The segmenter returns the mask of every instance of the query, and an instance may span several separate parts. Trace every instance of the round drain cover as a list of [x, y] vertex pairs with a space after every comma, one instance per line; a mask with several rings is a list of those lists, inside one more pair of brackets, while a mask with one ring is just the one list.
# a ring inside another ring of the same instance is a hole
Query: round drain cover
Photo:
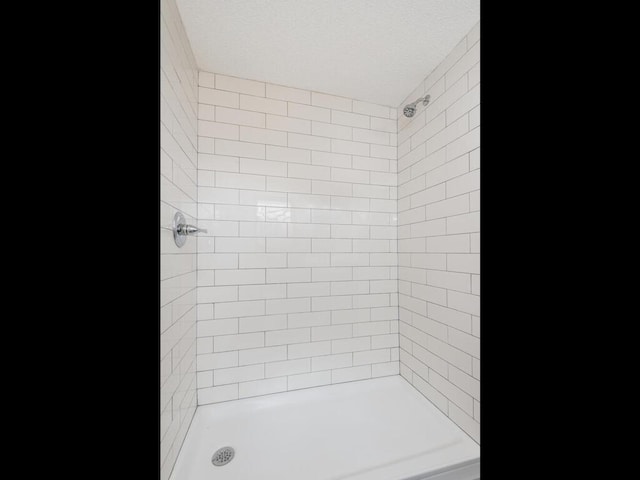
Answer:
[[219, 449], [213, 454], [212, 461], [213, 465], [217, 466], [221, 466], [225, 465], [231, 461], [234, 457], [235, 453], [234, 448], [227, 446]]

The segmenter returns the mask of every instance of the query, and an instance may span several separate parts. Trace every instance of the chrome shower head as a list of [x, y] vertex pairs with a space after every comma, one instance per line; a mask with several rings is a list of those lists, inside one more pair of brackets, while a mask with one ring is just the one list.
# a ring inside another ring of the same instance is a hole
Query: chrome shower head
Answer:
[[425, 106], [429, 103], [430, 95], [426, 95], [426, 96], [420, 98], [414, 102], [405, 106], [403, 110], [403, 114], [407, 117], [409, 118], [413, 117], [416, 111], [416, 106], [421, 100]]
[[413, 104], [409, 104], [404, 107], [403, 112], [403, 113], [405, 116], [410, 118], [410, 117], [414, 116], [416, 109], [416, 105], [414, 102]]

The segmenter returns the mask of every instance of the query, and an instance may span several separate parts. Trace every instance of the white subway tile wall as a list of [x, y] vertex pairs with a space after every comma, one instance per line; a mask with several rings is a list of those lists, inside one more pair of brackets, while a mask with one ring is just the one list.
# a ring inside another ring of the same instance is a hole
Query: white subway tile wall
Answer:
[[[400, 374], [475, 440], [479, 442], [480, 414], [479, 375], [480, 283], [479, 240], [480, 144], [479, 22], [398, 109], [398, 275], [400, 354]], [[431, 95], [430, 104], [410, 119], [402, 115], [403, 105], [426, 93]]]
[[[397, 124], [395, 108], [320, 93], [200, 71], [198, 120], [198, 223], [210, 231], [198, 239], [197, 268], [197, 351], [198, 405], [329, 384], [399, 374], [398, 294], [397, 281]], [[460, 257], [458, 263], [463, 269], [469, 262]], [[466, 189], [464, 181], [453, 188]]]
[[[171, 230], [172, 217], [177, 210], [182, 211], [189, 223], [196, 223], [198, 192], [197, 182], [198, 72], [195, 60], [174, 0], [161, 0], [161, 26], [160, 171], [160, 210], [161, 214], [160, 231], [161, 256], [160, 261], [161, 278], [160, 303], [160, 339], [161, 411], [160, 426], [161, 480], [168, 479], [196, 409], [196, 296], [197, 272], [196, 241], [192, 237], [181, 249], [175, 245]], [[226, 125], [209, 122], [199, 128], [230, 138], [236, 133]], [[208, 97], [209, 102], [229, 102], [222, 97]], [[218, 263], [223, 260], [209, 256], [208, 262]], [[202, 376], [198, 379], [205, 385], [212, 380]], [[209, 291], [212, 298], [225, 293]], [[202, 119], [209, 115], [206, 107], [202, 112]], [[203, 343], [202, 347], [205, 351], [208, 347]]]

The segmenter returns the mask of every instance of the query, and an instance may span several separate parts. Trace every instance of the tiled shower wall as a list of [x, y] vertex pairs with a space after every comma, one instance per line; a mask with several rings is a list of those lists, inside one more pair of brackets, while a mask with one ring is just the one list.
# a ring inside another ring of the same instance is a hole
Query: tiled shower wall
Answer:
[[480, 259], [479, 223], [480, 217], [480, 115], [480, 80], [479, 76], [480, 28], [478, 23], [436, 69], [409, 96], [404, 104], [427, 93], [432, 96], [427, 108], [420, 106], [412, 119], [404, 118], [400, 105], [398, 119], [398, 224], [400, 367], [401, 374], [475, 440], [479, 443], [480, 407], [479, 369], [480, 361]]
[[209, 234], [198, 237], [197, 378], [199, 405], [277, 392], [395, 374], [399, 373], [397, 285], [397, 109], [324, 94], [200, 71], [198, 121], [198, 222]]
[[197, 207], [197, 118], [197, 67], [174, 0], [163, 0], [161, 6], [161, 87], [160, 110], [161, 114], [160, 133], [160, 245], [161, 253], [160, 266], [161, 282], [160, 295], [161, 311], [160, 361], [161, 403], [161, 479], [168, 478], [196, 408], [195, 360], [196, 356], [196, 243], [192, 238], [180, 250], [174, 243], [171, 228], [172, 219], [176, 210], [182, 211], [190, 223], [196, 223]]

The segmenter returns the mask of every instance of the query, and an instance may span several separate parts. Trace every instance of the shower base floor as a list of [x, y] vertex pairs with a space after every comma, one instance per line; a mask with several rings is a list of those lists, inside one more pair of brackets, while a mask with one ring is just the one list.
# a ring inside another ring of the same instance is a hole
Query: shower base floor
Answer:
[[[171, 476], [171, 480], [403, 480], [474, 480], [479, 478], [479, 446], [399, 375], [381, 378], [299, 390], [198, 407]], [[235, 457], [225, 466], [214, 466], [211, 461], [214, 452], [225, 445], [235, 448]]]

